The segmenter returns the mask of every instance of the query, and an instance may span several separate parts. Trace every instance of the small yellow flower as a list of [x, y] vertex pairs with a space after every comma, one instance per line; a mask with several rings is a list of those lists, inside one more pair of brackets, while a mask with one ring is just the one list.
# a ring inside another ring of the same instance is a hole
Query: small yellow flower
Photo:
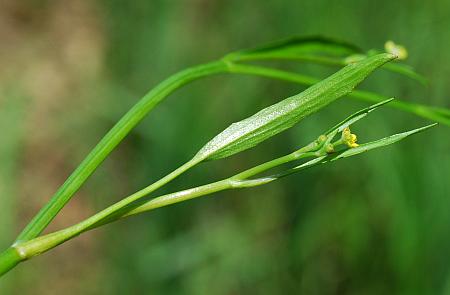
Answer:
[[342, 139], [343, 143], [344, 143], [351, 148], [357, 147], [360, 146], [356, 143], [357, 139], [357, 136], [354, 134], [352, 134], [349, 127], [346, 127], [342, 132]]
[[325, 146], [325, 150], [327, 154], [330, 154], [334, 152], [334, 145], [332, 144], [328, 144]]
[[317, 140], [317, 141], [319, 144], [323, 143], [327, 140], [327, 136], [325, 135], [320, 135]]
[[408, 57], [408, 53], [405, 47], [401, 45], [396, 44], [392, 41], [390, 40], [386, 42], [384, 46], [386, 51], [387, 52], [397, 56], [399, 60], [403, 60], [407, 58]]

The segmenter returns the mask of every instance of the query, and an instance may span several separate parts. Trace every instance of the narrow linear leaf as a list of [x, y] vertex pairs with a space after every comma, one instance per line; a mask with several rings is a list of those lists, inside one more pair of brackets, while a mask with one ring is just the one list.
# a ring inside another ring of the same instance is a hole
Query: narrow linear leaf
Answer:
[[358, 147], [346, 149], [346, 150], [332, 154], [319, 157], [297, 166], [277, 174], [269, 176], [267, 177], [276, 179], [319, 165], [335, 161], [340, 159], [349, 157], [357, 155], [375, 149], [387, 146], [397, 142], [406, 138], [411, 135], [419, 133], [437, 125], [437, 122], [426, 126], [409, 131], [393, 135], [382, 139], [359, 145]]
[[390, 71], [396, 73], [400, 74], [417, 81], [421, 83], [422, 85], [427, 86], [428, 84], [428, 80], [422, 75], [418, 73], [410, 66], [403, 63], [397, 62], [396, 63], [388, 64], [384, 67], [385, 69]]
[[[355, 62], [371, 56], [383, 53], [383, 51], [377, 50], [370, 50], [367, 54], [363, 54], [362, 50], [355, 45], [345, 41], [319, 36], [311, 36], [307, 37], [292, 37], [274, 42], [258, 47], [251, 49], [236, 51], [225, 56], [224, 60], [235, 62], [265, 60], [277, 59], [305, 61], [320, 64], [339, 66], [345, 66], [351, 62]], [[424, 85], [428, 84], [427, 79], [422, 75], [416, 72], [412, 66], [397, 61], [386, 65], [383, 68], [389, 71], [400, 74], [417, 81]]]
[[312, 36], [310, 37], [293, 37], [271, 43], [251, 49], [237, 51], [225, 56], [224, 60], [235, 61], [235, 62], [239, 61], [269, 59], [302, 59], [308, 56], [326, 57], [329, 56], [345, 56], [362, 51], [357, 46], [340, 40], [318, 36]]
[[357, 63], [348, 65], [334, 74], [310, 87], [301, 93], [288, 98], [264, 109], [252, 116], [239, 122], [231, 124], [228, 128], [208, 142], [197, 154], [195, 158], [205, 159], [210, 160], [224, 158], [244, 150], [248, 149], [269, 138], [291, 127], [305, 117], [317, 111], [337, 99], [349, 93], [373, 71], [387, 62], [393, 60], [395, 56], [388, 54], [380, 54], [363, 60]]
[[384, 105], [394, 100], [394, 98], [390, 98], [379, 103], [372, 105], [357, 112], [351, 115], [345, 119], [328, 130], [325, 134], [330, 134], [335, 131], [340, 132], [346, 128], [347, 127], [358, 121], [366, 116], [371, 112]]
[[337, 154], [331, 156], [330, 160], [325, 160], [326, 162], [330, 161], [334, 161], [339, 159], [348, 157], [356, 155], [374, 149], [390, 145], [406, 138], [407, 137], [417, 133], [422, 132], [428, 129], [437, 125], [437, 122], [426, 126], [409, 131], [389, 136], [379, 140], [359, 145], [358, 147], [348, 149]]

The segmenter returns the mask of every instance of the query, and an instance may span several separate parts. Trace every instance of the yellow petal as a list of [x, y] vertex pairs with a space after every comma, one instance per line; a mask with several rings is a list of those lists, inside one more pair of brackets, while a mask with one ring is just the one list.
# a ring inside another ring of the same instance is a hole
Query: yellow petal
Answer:
[[385, 48], [386, 52], [393, 54], [397, 56], [399, 60], [403, 60], [407, 58], [408, 57], [408, 53], [405, 47], [401, 45], [397, 44], [390, 40], [385, 43]]

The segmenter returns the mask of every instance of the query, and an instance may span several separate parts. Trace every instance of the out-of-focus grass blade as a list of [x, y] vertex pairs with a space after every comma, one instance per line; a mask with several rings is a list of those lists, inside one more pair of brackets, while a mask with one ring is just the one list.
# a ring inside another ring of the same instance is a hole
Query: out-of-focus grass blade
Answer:
[[[15, 87], [1, 85], [0, 90], [0, 125], [1, 129], [0, 142], [0, 204], [1, 211], [0, 218], [0, 247], [4, 247], [12, 242], [18, 221], [18, 211], [17, 207], [19, 190], [20, 184], [19, 180], [20, 170], [20, 160], [26, 134], [25, 121], [24, 119], [29, 101], [23, 92]], [[1, 279], [0, 288], [0, 294], [13, 294], [14, 292], [17, 280], [14, 276], [9, 276]]]
[[237, 62], [240, 61], [259, 60], [268, 59], [302, 59], [306, 60], [310, 59], [314, 60], [317, 59], [334, 63], [335, 59], [330, 58], [338, 56], [341, 57], [356, 53], [361, 51], [359, 48], [352, 44], [342, 41], [324, 37], [316, 36], [312, 36], [310, 37], [294, 37], [274, 42], [258, 47], [251, 49], [237, 51], [226, 55], [224, 59]]
[[[396, 99], [390, 106], [395, 107], [401, 110], [412, 113], [418, 116], [428, 119], [450, 126], [450, 110], [445, 108], [435, 107], [425, 105]], [[376, 102], [386, 98], [381, 95], [372, 92], [364, 91], [355, 91], [349, 96], [351, 97], [370, 102]]]
[[392, 54], [380, 54], [349, 65], [334, 74], [310, 87], [301, 93], [286, 99], [264, 109], [252, 116], [246, 119], [231, 125], [205, 145], [197, 154], [195, 158], [210, 160], [224, 158], [252, 147], [265, 140], [291, 127], [305, 117], [319, 110], [338, 98], [343, 96], [349, 93], [373, 71], [387, 62], [395, 58]]
[[447, 116], [450, 120], [450, 109], [443, 108], [437, 107], [429, 107], [431, 110], [443, 116]]
[[428, 85], [428, 81], [425, 77], [418, 73], [410, 66], [403, 63], [397, 62], [395, 63], [385, 65], [385, 69], [405, 76], [412, 79], [417, 81], [424, 85]]
[[[306, 75], [275, 69], [267, 67], [243, 64], [234, 64], [230, 66], [230, 71], [237, 73], [254, 75], [296, 83], [309, 86], [320, 81], [319, 79]], [[395, 99], [389, 106], [411, 113], [424, 118], [428, 119], [450, 126], [450, 110], [445, 108], [429, 106]], [[368, 91], [355, 90], [349, 94], [349, 97], [373, 103], [381, 102], [389, 98], [388, 97]]]
[[[428, 80], [422, 75], [416, 72], [414, 68], [409, 65], [403, 63], [399, 61], [394, 62], [396, 63], [392, 63], [388, 65], [385, 65], [384, 69], [388, 70], [392, 72], [400, 74], [417, 81], [426, 86], [428, 85]], [[372, 49], [367, 52], [367, 56], [372, 56], [383, 52], [385, 51], [375, 50], [377, 49]]]
[[[355, 45], [347, 42], [326, 37], [315, 36], [309, 37], [293, 37], [277, 41], [251, 49], [236, 51], [225, 56], [223, 59], [234, 62], [279, 59], [296, 60], [328, 65], [341, 66], [345, 66], [351, 61], [358, 61], [367, 57], [383, 53], [382, 51], [376, 50], [370, 50], [367, 54], [363, 54], [361, 49]], [[400, 74], [415, 80], [424, 85], [428, 84], [427, 78], [417, 73], [411, 66], [398, 62], [387, 64], [382, 68]]]

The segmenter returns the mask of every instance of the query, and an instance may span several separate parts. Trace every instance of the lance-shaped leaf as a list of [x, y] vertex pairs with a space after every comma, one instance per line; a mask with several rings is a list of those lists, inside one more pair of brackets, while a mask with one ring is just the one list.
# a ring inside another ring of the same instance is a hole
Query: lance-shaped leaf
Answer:
[[323, 58], [325, 62], [327, 57], [337, 56], [342, 57], [362, 51], [359, 48], [352, 44], [342, 41], [324, 37], [316, 36], [312, 36], [310, 37], [293, 37], [264, 45], [256, 48], [237, 51], [229, 54], [224, 57], [225, 60], [234, 61], [236, 62], [241, 61], [271, 59], [310, 59]]
[[334, 74], [310, 87], [301, 93], [288, 98], [264, 109], [252, 116], [239, 122], [232, 124], [220, 134], [215, 137], [200, 150], [195, 157], [197, 159], [208, 160], [224, 158], [252, 147], [265, 140], [291, 127], [305, 117], [319, 110], [335, 100], [349, 93], [374, 70], [389, 61], [395, 59], [394, 55], [385, 53], [370, 57], [356, 63], [348, 65]]

